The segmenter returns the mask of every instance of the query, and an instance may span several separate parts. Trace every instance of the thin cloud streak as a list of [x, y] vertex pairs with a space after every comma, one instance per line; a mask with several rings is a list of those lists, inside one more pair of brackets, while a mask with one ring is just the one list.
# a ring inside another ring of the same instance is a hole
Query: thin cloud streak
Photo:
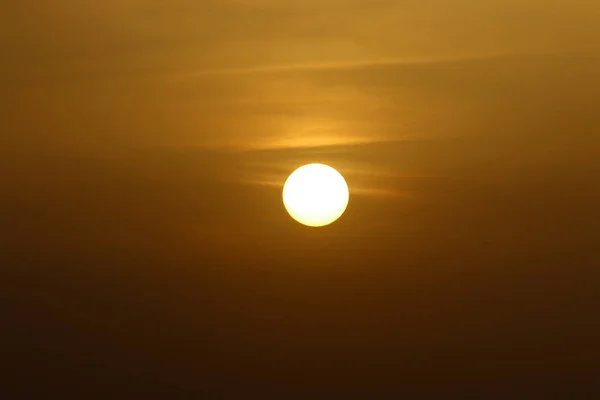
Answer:
[[247, 75], [294, 72], [324, 71], [333, 70], [351, 70], [368, 68], [389, 66], [441, 64], [472, 61], [484, 60], [509, 57], [530, 56], [555, 56], [563, 53], [551, 53], [547, 52], [543, 53], [507, 53], [499, 52], [470, 57], [444, 58], [416, 58], [386, 59], [355, 61], [344, 61], [316, 62], [281, 64], [271, 64], [259, 65], [235, 68], [225, 67], [221, 68], [200, 70], [177, 76], [181, 79], [191, 79], [199, 77], [226, 75]]

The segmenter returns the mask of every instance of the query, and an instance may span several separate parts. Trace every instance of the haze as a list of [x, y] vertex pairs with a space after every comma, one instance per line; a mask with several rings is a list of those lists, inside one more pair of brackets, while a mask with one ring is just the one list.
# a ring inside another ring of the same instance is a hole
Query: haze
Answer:
[[[387, 392], [419, 399], [431, 395], [531, 397], [598, 392], [600, 277], [600, 111], [600, 2], [577, 0], [404, 1], [396, 0], [103, 0], [20, 0], [4, 5], [0, 17], [0, 315], [5, 336], [3, 356], [9, 391], [17, 393], [124, 396], [177, 392], [236, 398], [258, 391], [286, 398], [303, 395], [380, 397]], [[328, 228], [309, 231], [290, 220], [281, 203], [282, 182], [296, 167], [316, 161], [333, 166], [346, 177], [353, 197], [344, 216]]]

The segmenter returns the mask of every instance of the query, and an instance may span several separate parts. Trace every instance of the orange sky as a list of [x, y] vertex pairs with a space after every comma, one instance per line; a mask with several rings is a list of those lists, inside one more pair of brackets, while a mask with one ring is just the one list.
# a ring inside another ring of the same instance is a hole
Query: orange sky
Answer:
[[[465, 60], [508, 55], [540, 55], [539, 63], [544, 63], [549, 54], [597, 53], [600, 40], [599, 16], [600, 7], [596, 1], [372, 1], [198, 1], [177, 0], [167, 3], [156, 1], [111, 0], [95, 2], [63, 1], [12, 2], [3, 14], [0, 41], [5, 58], [2, 68], [7, 81], [3, 103], [14, 134], [29, 142], [70, 147], [119, 146], [171, 145], [180, 146], [248, 146], [344, 144], [352, 141], [429, 136], [460, 130], [472, 102], [481, 102], [478, 98], [464, 99], [468, 92], [485, 85], [504, 85], [500, 77], [493, 83], [489, 74], [476, 68], [493, 68], [513, 78], [536, 71], [511, 71], [523, 66], [492, 59], [472, 64]], [[563, 73], [565, 66], [549, 61], [546, 73]], [[23, 102], [38, 114], [34, 122], [23, 112]], [[41, 126], [56, 126], [60, 133], [48, 134]], [[466, 63], [463, 76], [451, 61]], [[444, 66], [457, 72], [446, 77]], [[489, 101], [490, 96], [482, 91], [476, 94]], [[583, 77], [581, 83], [586, 85], [590, 77]], [[436, 68], [438, 61], [450, 61]], [[573, 63], [592, 63], [575, 59]]]
[[[596, 0], [423, 0], [18, 0], [0, 9], [0, 226], [0, 315], [7, 316], [16, 384], [49, 394], [53, 386], [87, 388], [127, 382], [136, 394], [168, 388], [196, 391], [229, 378], [226, 388], [278, 385], [282, 393], [294, 383], [313, 393], [368, 393], [402, 387], [440, 389], [449, 385], [464, 394], [478, 384], [484, 399], [504, 388], [507, 398], [539, 398], [509, 391], [524, 382], [553, 393], [591, 389], [596, 379], [598, 325], [600, 206], [600, 3]], [[282, 182], [297, 166], [316, 161], [336, 167], [347, 179], [352, 196], [346, 213], [330, 227], [312, 231], [290, 220], [281, 203]]]

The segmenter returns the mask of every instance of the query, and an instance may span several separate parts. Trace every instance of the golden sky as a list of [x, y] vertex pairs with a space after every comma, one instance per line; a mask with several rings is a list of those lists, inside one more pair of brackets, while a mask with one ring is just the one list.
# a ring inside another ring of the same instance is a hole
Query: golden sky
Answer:
[[[107, 376], [127, 376], [129, 368], [159, 377], [162, 365], [172, 367], [174, 382], [193, 387], [201, 368], [249, 378], [308, 376], [331, 383], [342, 376], [370, 376], [371, 388], [398, 379], [385, 364], [402, 369], [408, 382], [477, 376], [490, 383], [550, 371], [548, 376], [585, 376], [598, 357], [591, 349], [600, 333], [593, 323], [598, 307], [600, 212], [600, 1], [594, 0], [21, 0], [2, 5], [0, 20], [0, 264], [9, 266], [0, 286], [11, 301], [2, 305], [31, 342], [43, 343], [38, 357], [70, 361], [61, 349], [75, 345], [74, 355], [96, 347], [99, 365], [113, 365], [125, 348], [134, 354], [122, 372], [106, 367]], [[338, 169], [347, 179], [352, 196], [346, 214], [331, 227], [310, 231], [290, 220], [281, 203], [281, 185], [296, 166], [321, 161]], [[298, 363], [260, 375], [255, 364], [282, 364], [291, 359]], [[33, 325], [18, 325], [27, 310]], [[361, 365], [341, 361], [353, 353]], [[74, 330], [73, 341], [57, 320]], [[35, 332], [50, 332], [44, 342]], [[445, 359], [463, 360], [449, 367]], [[513, 368], [513, 360], [530, 360]]]
[[[600, 5], [595, 1], [399, 1], [393, 0], [263, 1], [113, 0], [101, 1], [15, 1], [4, 7], [0, 32], [5, 83], [4, 107], [9, 121], [24, 141], [33, 134], [39, 144], [71, 147], [163, 145], [188, 146], [293, 146], [331, 144], [438, 135], [444, 130], [459, 130], [458, 121], [478, 99], [465, 97], [478, 95], [494, 101], [482, 87], [505, 86], [501, 76], [518, 81], [518, 74], [537, 74], [535, 68], [493, 57], [525, 55], [529, 64], [539, 62], [546, 74], [563, 73], [568, 66], [556, 64], [549, 54], [598, 53]], [[38, 113], [34, 121], [23, 111], [22, 103]], [[60, 132], [48, 133], [41, 126], [56, 126]], [[573, 58], [572, 62], [587, 66], [591, 61]], [[496, 79], [488, 74], [487, 68], [498, 68]]]

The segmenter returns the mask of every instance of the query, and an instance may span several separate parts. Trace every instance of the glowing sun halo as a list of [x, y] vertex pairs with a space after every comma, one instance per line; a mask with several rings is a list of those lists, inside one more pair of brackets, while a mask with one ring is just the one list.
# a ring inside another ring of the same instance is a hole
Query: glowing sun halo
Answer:
[[345, 212], [349, 199], [349, 190], [346, 182], [342, 175], [333, 168], [323, 164], [309, 164], [296, 169], [287, 179], [283, 188], [283, 203], [290, 216], [302, 224], [313, 227], [320, 227], [333, 223]]

